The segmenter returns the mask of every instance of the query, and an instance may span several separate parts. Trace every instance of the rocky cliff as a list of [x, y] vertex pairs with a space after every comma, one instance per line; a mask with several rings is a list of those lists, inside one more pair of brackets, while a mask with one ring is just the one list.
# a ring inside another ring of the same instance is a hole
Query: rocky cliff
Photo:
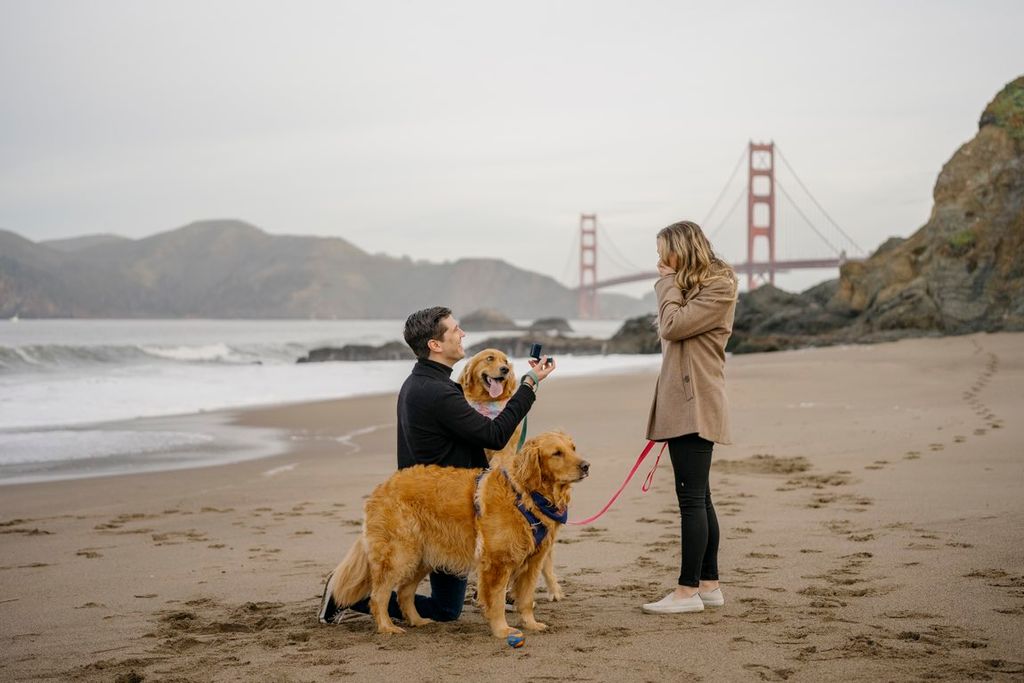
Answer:
[[1024, 330], [1024, 76], [1008, 84], [983, 111], [977, 135], [959, 149], [942, 168], [935, 185], [933, 210], [927, 222], [908, 239], [890, 238], [868, 259], [843, 265], [839, 279], [795, 296], [772, 288], [761, 288], [740, 298], [732, 348], [738, 352], [841, 342], [876, 341], [911, 336], [1005, 330]]

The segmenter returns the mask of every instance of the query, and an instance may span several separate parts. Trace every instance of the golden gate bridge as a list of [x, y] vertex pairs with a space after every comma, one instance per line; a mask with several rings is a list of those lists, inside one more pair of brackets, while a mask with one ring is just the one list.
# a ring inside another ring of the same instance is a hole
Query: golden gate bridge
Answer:
[[[757, 143], [750, 141], [701, 225], [711, 241], [725, 227], [745, 196], [747, 200], [746, 223], [746, 262], [731, 264], [739, 275], [746, 274], [748, 291], [764, 281], [774, 285], [776, 273], [805, 269], [837, 268], [850, 258], [848, 252], [860, 257], [864, 252], [817, 201], [797, 175], [774, 142]], [[595, 318], [599, 316], [598, 290], [628, 283], [656, 279], [659, 274], [654, 270], [647, 271], [632, 267], [632, 273], [602, 278], [598, 276], [598, 240], [599, 226], [596, 213], [583, 213], [579, 219], [579, 263], [578, 314], [580, 318]], [[777, 258], [776, 244], [779, 201], [780, 195], [787, 200], [797, 216], [815, 233], [829, 254], [810, 258]], [[830, 227], [823, 231], [801, 210], [776, 175], [776, 156], [780, 159], [798, 185], [825, 218]], [[714, 229], [709, 230], [708, 222], [716, 213], [744, 160], [747, 160], [747, 183]], [[629, 269], [628, 258], [608, 259], [625, 263]], [[615, 246], [605, 233], [602, 238]]]

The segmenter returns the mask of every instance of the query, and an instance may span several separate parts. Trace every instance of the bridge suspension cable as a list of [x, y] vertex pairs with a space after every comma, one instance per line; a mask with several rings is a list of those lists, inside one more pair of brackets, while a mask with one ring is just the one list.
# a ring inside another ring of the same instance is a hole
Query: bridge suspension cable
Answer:
[[610, 250], [601, 249], [601, 252], [607, 257], [611, 257], [617, 267], [622, 269], [624, 273], [644, 271], [630, 260], [624, 253], [620, 251], [601, 221], [599, 219], [597, 223], [599, 234], [602, 238], [601, 244], [610, 246]]
[[567, 283], [571, 283], [572, 271], [571, 266], [579, 251], [579, 233], [573, 230], [573, 235], [572, 244], [567, 256], [567, 258], [561, 273], [561, 281]]
[[746, 188], [741, 187], [738, 196], [729, 210], [716, 227], [708, 236], [711, 240], [726, 225], [742, 201], [747, 195]]
[[804, 220], [807, 224], [837, 256], [841, 254], [843, 250], [839, 249], [833, 244], [828, 239], [823, 233], [818, 230], [785, 189], [781, 182], [776, 178], [775, 183], [782, 193], [789, 201], [792, 206], [796, 211]]
[[747, 157], [748, 151], [745, 146], [733, 170], [708, 213], [700, 223], [702, 230], [706, 225], [708, 220], [710, 219], [718, 205], [724, 196], [739, 169]]
[[[776, 149], [784, 164], [797, 182], [811, 200], [838, 232], [842, 234], [850, 244], [856, 248], [858, 252], [862, 253], [866, 252], [850, 235], [845, 232], [817, 200], [802, 181], [791, 166], [779, 147], [776, 144]], [[791, 203], [795, 206], [795, 202], [790, 198]]]

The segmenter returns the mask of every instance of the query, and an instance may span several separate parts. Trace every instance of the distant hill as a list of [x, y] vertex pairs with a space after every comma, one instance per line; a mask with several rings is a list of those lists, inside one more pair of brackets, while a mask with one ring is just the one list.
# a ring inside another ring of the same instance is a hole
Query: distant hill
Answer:
[[[500, 260], [466, 259], [440, 264], [369, 254], [341, 238], [272, 235], [238, 219], [201, 221], [139, 240], [101, 234], [36, 244], [12, 232], [0, 231], [0, 317], [95, 317], [320, 318], [400, 318], [420, 307], [442, 304], [462, 313], [489, 307], [516, 318], [576, 315], [576, 294], [552, 278], [517, 268]], [[648, 311], [651, 305], [623, 295], [601, 295], [602, 314], [620, 319]]]
[[96, 234], [70, 238], [50, 240], [39, 242], [40, 245], [65, 253], [73, 253], [99, 245], [108, 244], [115, 242], [127, 241], [127, 238], [110, 234]]

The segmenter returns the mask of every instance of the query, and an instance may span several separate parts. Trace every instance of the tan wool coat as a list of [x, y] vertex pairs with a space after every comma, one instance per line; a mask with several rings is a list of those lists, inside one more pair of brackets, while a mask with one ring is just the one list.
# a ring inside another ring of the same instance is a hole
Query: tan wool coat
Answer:
[[715, 279], [685, 298], [675, 283], [673, 275], [660, 277], [655, 286], [659, 308], [658, 327], [661, 338], [663, 359], [649, 418], [647, 438], [656, 442], [696, 432], [703, 438], [721, 444], [731, 443], [727, 400], [724, 381], [725, 347], [732, 331], [736, 305], [735, 285], [727, 279]]

